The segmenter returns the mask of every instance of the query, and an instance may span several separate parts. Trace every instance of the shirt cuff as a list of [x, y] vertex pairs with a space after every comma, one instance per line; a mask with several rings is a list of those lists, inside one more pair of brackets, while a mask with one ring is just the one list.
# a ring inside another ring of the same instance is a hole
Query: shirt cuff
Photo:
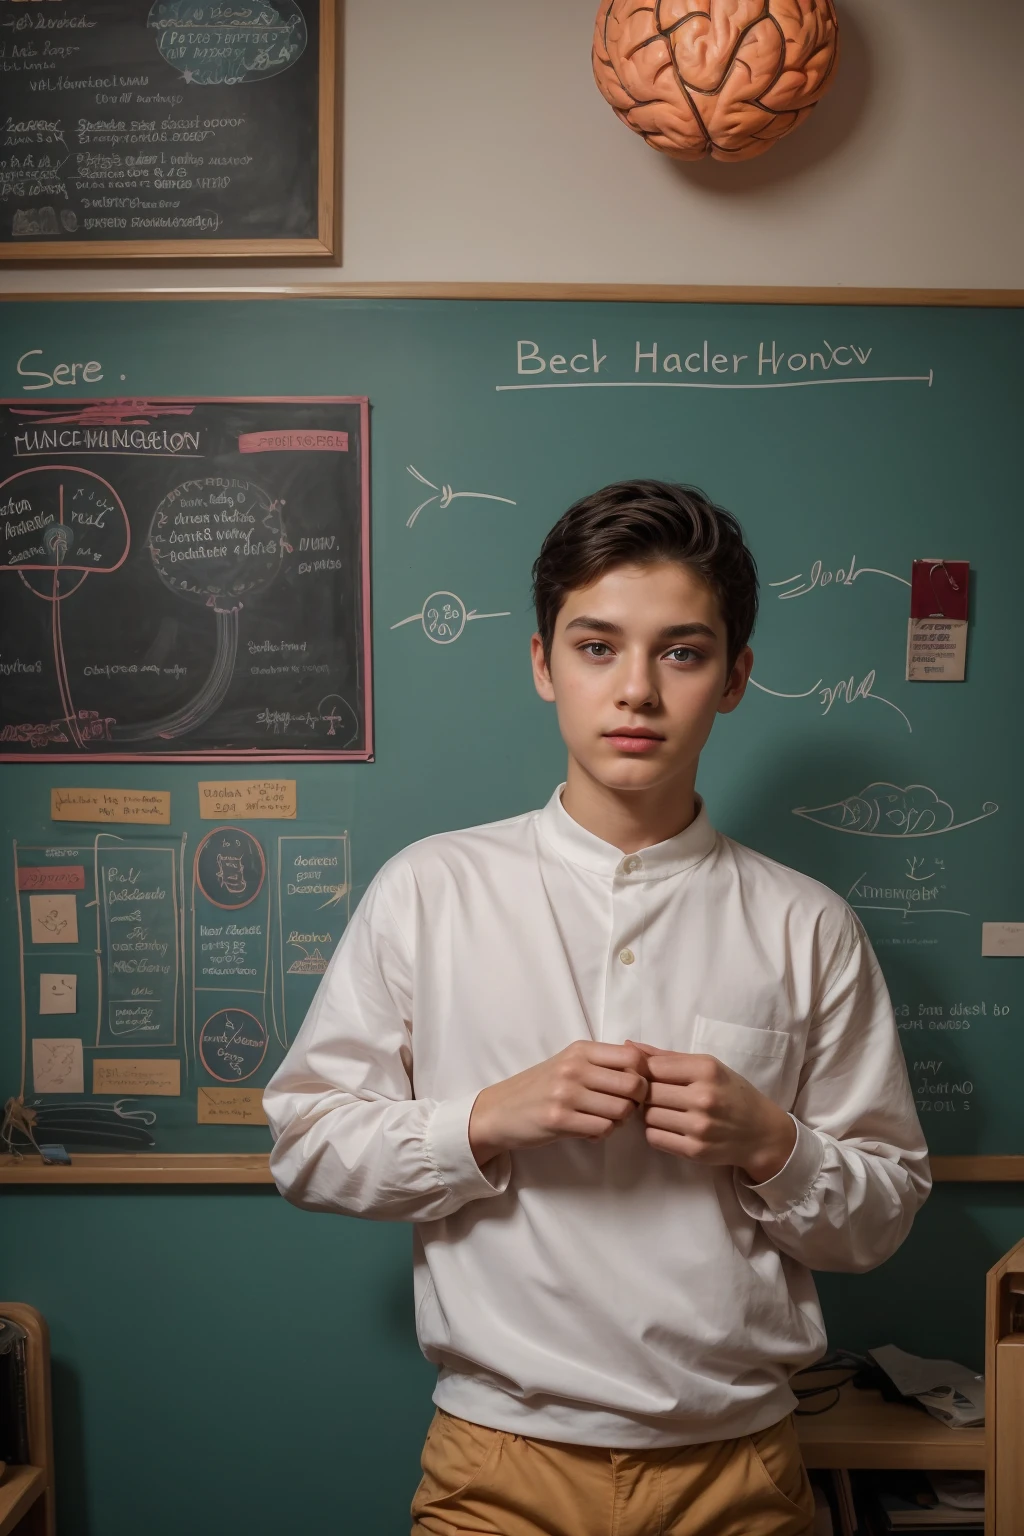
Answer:
[[820, 1173], [825, 1154], [824, 1145], [819, 1135], [790, 1114], [798, 1135], [789, 1158], [781, 1170], [769, 1180], [755, 1185], [749, 1184], [737, 1170], [735, 1182], [740, 1204], [747, 1213], [756, 1219], [762, 1218], [766, 1213], [780, 1214], [798, 1203], [809, 1193]]
[[485, 1165], [486, 1172], [477, 1163], [469, 1140], [469, 1124], [473, 1106], [478, 1095], [474, 1093], [458, 1099], [439, 1102], [428, 1122], [426, 1134], [427, 1150], [438, 1176], [449, 1190], [463, 1201], [500, 1194], [507, 1188], [511, 1175], [511, 1155], [507, 1152], [496, 1156]]

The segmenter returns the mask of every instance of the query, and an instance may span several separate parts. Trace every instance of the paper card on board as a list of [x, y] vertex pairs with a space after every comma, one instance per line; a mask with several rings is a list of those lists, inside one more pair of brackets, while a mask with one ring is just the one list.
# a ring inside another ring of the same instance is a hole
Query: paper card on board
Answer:
[[31, 943], [38, 945], [46, 944], [72, 946], [78, 944], [77, 900], [75, 894], [33, 894], [29, 896]]
[[77, 1010], [77, 974], [43, 973], [40, 977], [39, 1014], [43, 1015], [75, 1014]]
[[62, 822], [102, 823], [136, 825], [170, 825], [170, 792], [129, 789], [103, 789], [53, 788], [51, 792], [51, 820]]
[[198, 787], [201, 819], [228, 820], [237, 817], [248, 819], [295, 819], [297, 814], [296, 780], [269, 780], [200, 781]]
[[83, 1041], [77, 1038], [35, 1038], [32, 1042], [33, 1091], [37, 1094], [84, 1094]]
[[970, 564], [966, 561], [933, 559], [913, 561], [911, 589], [911, 615], [908, 625], [906, 676], [908, 681], [965, 681], [968, 621]]
[[1024, 957], [1024, 923], [1010, 922], [985, 922], [982, 926], [982, 957]]
[[197, 1101], [197, 1118], [199, 1124], [233, 1125], [257, 1124], [265, 1126], [268, 1122], [262, 1106], [262, 1090], [258, 1088], [249, 1089], [238, 1087], [199, 1087]]
[[153, 1096], [180, 1096], [180, 1061], [176, 1059], [134, 1060], [100, 1058], [93, 1062], [93, 1094], [131, 1095], [140, 1097]]

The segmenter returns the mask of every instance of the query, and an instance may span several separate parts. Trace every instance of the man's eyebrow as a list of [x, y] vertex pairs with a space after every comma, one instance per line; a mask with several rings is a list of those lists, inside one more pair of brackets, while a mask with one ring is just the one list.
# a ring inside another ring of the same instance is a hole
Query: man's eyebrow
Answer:
[[[657, 638], [661, 643], [669, 640], [703, 636], [716, 640], [717, 636], [712, 627], [697, 621], [667, 627], [660, 632]], [[621, 627], [610, 621], [587, 615], [580, 615], [566, 624], [565, 632], [576, 629], [585, 629], [618, 636], [623, 633]]]

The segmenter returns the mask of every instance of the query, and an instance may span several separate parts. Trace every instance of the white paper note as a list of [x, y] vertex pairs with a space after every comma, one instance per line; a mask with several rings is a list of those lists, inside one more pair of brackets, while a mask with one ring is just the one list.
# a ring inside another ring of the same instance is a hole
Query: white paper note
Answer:
[[40, 990], [39, 1011], [41, 1015], [74, 1014], [77, 1010], [77, 975], [71, 974], [43, 973], [40, 977]]
[[986, 957], [999, 957], [1024, 956], [1024, 923], [1008, 922], [987, 922], [982, 924], [982, 954]]
[[83, 1044], [80, 1038], [46, 1039], [36, 1038], [32, 1041], [33, 1085], [36, 1094], [80, 1094], [84, 1092]]

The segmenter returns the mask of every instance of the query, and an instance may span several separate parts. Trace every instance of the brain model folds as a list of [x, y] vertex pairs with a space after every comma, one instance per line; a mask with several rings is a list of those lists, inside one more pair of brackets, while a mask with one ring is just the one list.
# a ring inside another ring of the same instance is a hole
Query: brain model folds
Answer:
[[838, 22], [832, 0], [655, 0], [601, 0], [596, 21], [593, 61], [596, 83], [621, 120], [658, 150], [680, 160], [746, 160], [764, 153], [805, 118], [830, 85], [838, 55]]

